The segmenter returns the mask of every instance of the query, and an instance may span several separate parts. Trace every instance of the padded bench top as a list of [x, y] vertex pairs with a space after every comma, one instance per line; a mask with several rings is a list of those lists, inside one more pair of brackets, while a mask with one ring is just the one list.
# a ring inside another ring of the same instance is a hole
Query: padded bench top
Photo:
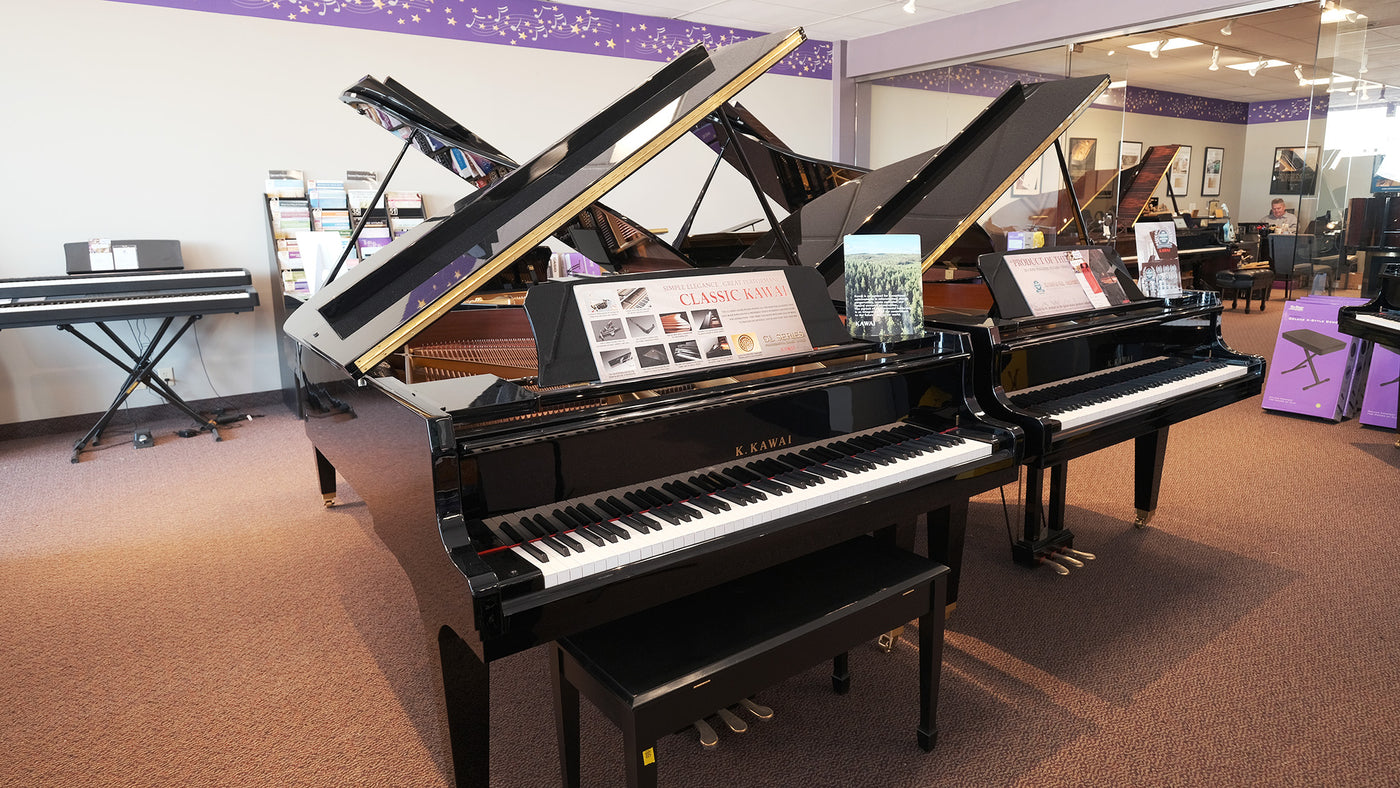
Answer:
[[710, 589], [559, 640], [559, 645], [618, 697], [631, 700], [664, 692], [779, 643], [795, 639], [834, 616], [843, 616], [862, 606], [898, 596], [927, 583], [949, 570], [943, 565], [868, 537], [861, 537]]

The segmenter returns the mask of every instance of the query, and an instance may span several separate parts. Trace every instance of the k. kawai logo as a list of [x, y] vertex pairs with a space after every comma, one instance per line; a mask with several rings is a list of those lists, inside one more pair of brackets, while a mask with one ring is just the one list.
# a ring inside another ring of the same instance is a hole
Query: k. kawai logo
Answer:
[[776, 449], [791, 446], [793, 442], [792, 434], [788, 434], [742, 444], [735, 447], [735, 457], [743, 457]]

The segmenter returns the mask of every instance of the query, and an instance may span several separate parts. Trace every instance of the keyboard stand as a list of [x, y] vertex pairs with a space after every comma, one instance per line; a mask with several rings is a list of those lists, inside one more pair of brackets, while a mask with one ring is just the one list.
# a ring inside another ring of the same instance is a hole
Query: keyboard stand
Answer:
[[175, 320], [174, 316], [165, 317], [155, 335], [142, 353], [138, 354], [124, 342], [103, 322], [98, 321], [94, 324], [130, 359], [130, 364], [103, 347], [72, 324], [59, 324], [58, 328], [75, 336], [104, 357], [128, 373], [117, 395], [98, 421], [74, 446], [70, 461], [77, 464], [81, 452], [89, 446], [99, 445], [102, 433], [115, 415], [117, 410], [142, 383], [170, 403], [186, 413], [197, 423], [199, 430], [212, 432], [216, 441], [221, 440], [216, 421], [198, 413], [155, 373], [155, 368], [174, 345], [202, 315], [190, 315], [168, 340], [164, 338]]
[[563, 785], [580, 785], [579, 700], [580, 692], [623, 731], [628, 788], [656, 786], [657, 776], [656, 740], [829, 658], [837, 657], [836, 670], [844, 669], [844, 652], [916, 617], [919, 621], [919, 747], [930, 752], [936, 741], [935, 717], [942, 650], [947, 568], [869, 536], [859, 538], [555, 642], [550, 645], [550, 669], [554, 689]]

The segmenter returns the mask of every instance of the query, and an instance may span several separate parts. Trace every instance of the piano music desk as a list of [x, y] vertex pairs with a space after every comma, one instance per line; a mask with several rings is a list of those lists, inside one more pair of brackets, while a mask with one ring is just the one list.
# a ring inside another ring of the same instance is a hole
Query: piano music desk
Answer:
[[1304, 360], [1293, 367], [1286, 370], [1279, 374], [1286, 374], [1300, 369], [1306, 365], [1312, 373], [1314, 382], [1302, 388], [1307, 390], [1327, 382], [1330, 378], [1319, 380], [1313, 357], [1333, 353], [1346, 347], [1348, 343], [1309, 329], [1297, 329], [1285, 332], [1281, 336], [1288, 341], [1300, 347], [1305, 353]]
[[845, 651], [918, 617], [919, 621], [920, 719], [917, 742], [930, 752], [936, 740], [935, 718], [942, 647], [947, 568], [871, 537], [862, 537], [552, 643], [550, 669], [554, 688], [563, 785], [579, 786], [579, 692], [623, 730], [628, 786], [657, 785], [656, 740], [828, 658], [836, 658], [835, 689], [843, 693]]

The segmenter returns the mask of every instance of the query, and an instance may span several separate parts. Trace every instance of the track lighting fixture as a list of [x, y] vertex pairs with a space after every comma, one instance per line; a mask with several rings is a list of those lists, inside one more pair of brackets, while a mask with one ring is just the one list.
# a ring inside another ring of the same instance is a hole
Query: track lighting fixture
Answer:
[[1300, 86], [1307, 86], [1307, 81], [1303, 75], [1301, 65], [1295, 65], [1294, 72], [1295, 76], [1298, 80]]
[[916, 0], [908, 0], [902, 7], [903, 11], [908, 14], [914, 14], [916, 11]]
[[1248, 70], [1248, 72], [1251, 77], [1255, 77], [1259, 71], [1263, 69], [1267, 64], [1266, 59], [1261, 56], [1257, 63]]
[[1232, 28], [1234, 19], [1230, 19], [1220, 30], [1220, 34], [1227, 36], [1232, 35]]
[[1164, 39], [1156, 43], [1156, 45], [1149, 51], [1150, 58], [1157, 59], [1168, 41]]
[[1211, 62], [1208, 70], [1215, 71], [1219, 70], [1219, 63], [1218, 63], [1220, 52], [1219, 46], [1215, 46], [1211, 58]]
[[1368, 51], [1363, 50], [1360, 57], [1360, 62], [1358, 70], [1358, 74], [1364, 74], [1368, 72]]

